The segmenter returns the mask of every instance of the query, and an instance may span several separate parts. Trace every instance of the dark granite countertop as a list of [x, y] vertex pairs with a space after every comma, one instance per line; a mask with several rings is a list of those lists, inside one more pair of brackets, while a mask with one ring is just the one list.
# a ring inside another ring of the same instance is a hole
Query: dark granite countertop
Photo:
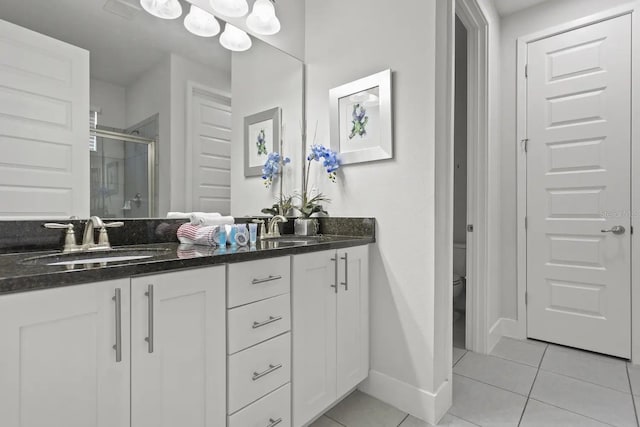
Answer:
[[59, 251], [7, 253], [0, 255], [0, 294], [6, 294], [108, 280], [181, 269], [203, 267], [215, 265], [291, 255], [363, 245], [375, 242], [375, 236], [356, 236], [324, 235], [315, 241], [298, 242], [266, 240], [257, 242], [256, 246], [213, 248], [205, 246], [183, 245], [176, 243], [157, 243], [118, 247], [123, 249], [140, 248], [154, 248], [167, 250], [160, 255], [152, 258], [129, 261], [111, 262], [105, 266], [97, 264], [75, 264], [71, 266], [58, 266], [36, 265], [22, 262], [26, 259], [61, 252]]

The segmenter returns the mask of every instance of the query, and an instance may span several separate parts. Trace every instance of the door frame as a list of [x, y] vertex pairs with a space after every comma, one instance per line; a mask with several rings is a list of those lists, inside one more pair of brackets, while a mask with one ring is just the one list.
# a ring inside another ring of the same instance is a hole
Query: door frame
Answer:
[[[466, 311], [465, 340], [466, 348], [475, 352], [486, 353], [490, 350], [490, 327], [488, 315], [488, 252], [489, 222], [488, 211], [489, 169], [488, 165], [489, 121], [489, 23], [483, 11], [476, 0], [455, 0], [455, 13], [467, 29], [467, 224], [473, 224], [474, 232], [467, 232], [466, 251]], [[450, 142], [453, 153], [453, 136]]]
[[193, 135], [193, 129], [191, 125], [193, 118], [193, 106], [192, 106], [194, 95], [201, 94], [215, 98], [220, 97], [227, 98], [232, 102], [232, 94], [228, 92], [203, 85], [190, 80], [186, 82], [186, 106], [185, 129], [185, 210], [189, 211], [193, 209], [193, 143], [192, 139]]
[[[636, 30], [640, 24], [640, 19], [636, 10], [640, 5], [640, 1], [626, 4], [517, 38], [517, 100], [516, 104], [517, 114], [516, 132], [517, 156], [517, 249], [517, 323], [515, 338], [527, 339], [527, 309], [525, 295], [527, 287], [527, 235], [525, 225], [525, 218], [527, 214], [527, 158], [522, 141], [527, 137], [527, 120], [526, 116], [527, 96], [527, 81], [525, 77], [528, 44], [539, 40], [629, 14], [632, 20], [632, 59], [632, 70], [640, 70], [640, 33]], [[640, 316], [634, 316], [634, 313], [640, 313], [640, 256], [640, 249], [632, 234], [631, 242], [631, 346], [633, 363], [640, 364]], [[633, 173], [640, 165], [640, 149], [634, 149], [633, 138], [640, 133], [640, 122], [632, 120], [631, 139], [632, 156], [631, 167], [631, 223], [634, 228], [637, 218], [633, 215], [640, 205], [640, 177], [636, 177]], [[633, 84], [633, 71], [632, 74], [631, 115], [640, 109], [640, 88]]]

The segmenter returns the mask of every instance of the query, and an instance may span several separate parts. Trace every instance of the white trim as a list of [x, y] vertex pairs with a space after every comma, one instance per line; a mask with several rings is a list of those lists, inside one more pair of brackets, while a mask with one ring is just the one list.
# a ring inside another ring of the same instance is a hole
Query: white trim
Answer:
[[[640, 122], [634, 119], [640, 110], [640, 85], [634, 84], [633, 77], [640, 69], [640, 32], [635, 29], [640, 28], [640, 17], [633, 7], [632, 15], [632, 96], [632, 127], [631, 131], [632, 139], [631, 150], [632, 148], [631, 158], [632, 162], [631, 171], [632, 186], [631, 201], [632, 212], [637, 212], [640, 207], [640, 177], [637, 170], [640, 165], [640, 151], [635, 147], [633, 142], [636, 136], [640, 134]], [[632, 319], [631, 330], [631, 359], [633, 364], [640, 364], [640, 248], [636, 233], [631, 238], [632, 263], [631, 280], [631, 315]], [[636, 216], [631, 215], [631, 226], [640, 232], [640, 227]]]
[[233, 95], [229, 92], [209, 87], [190, 80], [186, 82], [187, 88], [186, 87], [185, 135], [185, 211], [194, 211], [193, 202], [193, 181], [192, 177], [193, 151], [192, 136], [193, 138], [192, 117], [193, 113], [192, 108], [193, 96], [197, 93], [207, 96], [228, 98], [231, 102]]
[[516, 320], [507, 318], [499, 318], [490, 329], [488, 344], [488, 351], [490, 353], [501, 338], [506, 337], [522, 340], [526, 339], [526, 335], [521, 335], [520, 326]]
[[468, 37], [468, 101], [468, 119], [467, 130], [468, 134], [467, 213], [468, 224], [474, 224], [474, 232], [467, 235], [466, 347], [474, 352], [485, 353], [489, 352], [488, 297], [488, 263], [487, 259], [488, 247], [488, 206], [487, 202], [489, 178], [488, 164], [489, 88], [489, 47], [488, 22], [476, 0], [456, 0], [456, 13], [466, 28]]
[[[638, 3], [629, 3], [524, 36], [517, 39], [517, 143], [526, 138], [527, 132], [526, 112], [527, 100], [526, 79], [523, 71], [527, 61], [527, 47], [529, 43], [627, 14], [632, 14], [632, 62], [634, 70], [640, 66], [640, 34], [636, 29], [640, 23], [635, 12]], [[527, 243], [526, 239], [525, 216], [527, 211], [526, 164], [526, 155], [521, 145], [518, 149], [517, 174], [517, 315], [516, 326], [512, 327], [513, 335], [508, 335], [518, 338], [526, 338], [527, 334], [526, 306], [525, 302], [527, 258], [526, 253]], [[640, 319], [635, 320], [634, 313], [640, 313], [640, 292], [634, 292], [640, 285], [636, 283], [640, 273], [640, 250], [634, 250], [635, 240], [632, 236], [632, 349], [632, 357], [635, 363], [640, 363]], [[640, 154], [637, 150], [633, 151], [632, 143], [632, 213], [640, 203], [640, 177], [635, 177], [633, 171], [636, 165], [640, 165]], [[632, 82], [632, 118], [640, 103], [640, 89]], [[637, 120], [632, 120], [632, 141], [640, 128]]]
[[439, 420], [445, 415], [449, 408], [451, 400], [452, 387], [450, 381], [443, 382], [434, 393], [421, 389], [413, 385], [403, 382], [377, 371], [371, 370], [367, 379], [358, 388], [365, 393], [394, 406], [399, 409], [435, 426]]

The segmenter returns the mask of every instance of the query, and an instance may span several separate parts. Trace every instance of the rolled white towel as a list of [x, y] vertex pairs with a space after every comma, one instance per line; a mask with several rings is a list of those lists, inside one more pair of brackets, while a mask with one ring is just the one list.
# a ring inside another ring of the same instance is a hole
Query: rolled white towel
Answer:
[[209, 226], [216, 226], [231, 225], [235, 223], [235, 218], [231, 216], [208, 216], [206, 217], [200, 217], [199, 220], [201, 220], [197, 224], [193, 222], [193, 218], [191, 223], [194, 225]]
[[219, 244], [220, 226], [195, 226], [187, 223], [182, 225], [181, 225], [177, 232], [177, 237], [181, 244], [191, 244], [209, 246], [215, 247]]
[[181, 219], [188, 218], [190, 217], [190, 213], [180, 212], [168, 212], [167, 217], [167, 219]]
[[213, 225], [220, 225], [218, 224], [210, 224], [209, 221], [221, 217], [221, 214], [217, 213], [193, 212], [189, 216], [192, 225], [206, 225], [204, 226]]

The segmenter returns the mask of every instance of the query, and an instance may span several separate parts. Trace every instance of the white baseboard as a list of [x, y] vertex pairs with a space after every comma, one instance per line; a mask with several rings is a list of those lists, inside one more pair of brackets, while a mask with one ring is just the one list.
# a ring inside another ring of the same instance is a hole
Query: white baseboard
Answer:
[[401, 410], [410, 414], [415, 417], [434, 425], [446, 414], [452, 403], [452, 391], [451, 382], [447, 381], [442, 384], [435, 393], [424, 390], [391, 377], [379, 372], [373, 370], [369, 372], [369, 377], [359, 387], [360, 390]]
[[522, 322], [513, 319], [503, 318], [499, 318], [490, 329], [488, 343], [488, 353], [491, 352], [499, 340], [503, 336], [516, 339], [526, 339], [526, 334]]

